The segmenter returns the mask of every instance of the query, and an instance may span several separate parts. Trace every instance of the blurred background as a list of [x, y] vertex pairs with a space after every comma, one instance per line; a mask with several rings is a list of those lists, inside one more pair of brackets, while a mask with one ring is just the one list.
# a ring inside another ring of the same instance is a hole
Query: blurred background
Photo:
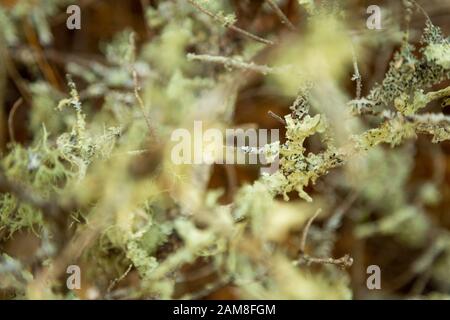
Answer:
[[[313, 208], [322, 207], [322, 213], [315, 221], [309, 231], [308, 246], [318, 255], [340, 257], [349, 253], [355, 264], [346, 270], [353, 299], [424, 297], [450, 297], [450, 143], [433, 144], [428, 136], [419, 135], [417, 139], [408, 140], [396, 148], [384, 145], [370, 152], [370, 158], [362, 165], [356, 161], [343, 168], [334, 169], [305, 190], [314, 198]], [[53, 110], [37, 119], [31, 115], [39, 87], [29, 85], [44, 80], [57, 95], [63, 97], [69, 92], [65, 75], [71, 72], [80, 92], [88, 91], [89, 81], [74, 73], [73, 63], [88, 68], [93, 62], [103, 66], [111, 63], [105, 58], [106, 46], [125, 30], [135, 31], [136, 51], [142, 53], [149, 44], [160, 40], [162, 27], [154, 22], [153, 11], [171, 0], [76, 0], [82, 11], [82, 30], [67, 30], [65, 5], [52, 6], [51, 1], [29, 0], [31, 10], [46, 6], [50, 8], [44, 15], [22, 14], [14, 18], [17, 28], [17, 40], [12, 44], [2, 41], [0, 69], [0, 150], [4, 155], [12, 141], [25, 146], [32, 142], [39, 127], [39, 119], [51, 119]], [[335, 3], [345, 12], [347, 26], [353, 36], [363, 38], [358, 53], [359, 71], [362, 77], [362, 96], [366, 96], [375, 84], [381, 82], [408, 26], [410, 42], [420, 47], [420, 40], [426, 21], [425, 13], [415, 9], [409, 22], [405, 20], [406, 13], [402, 1], [368, 1], [348, 0]], [[272, 80], [260, 74], [246, 74], [244, 83], [239, 87], [228, 127], [280, 129], [282, 140], [285, 132], [284, 124], [268, 114], [269, 110], [280, 116], [288, 115], [295, 96], [277, 89]], [[235, 14], [238, 27], [274, 39], [287, 39], [296, 32], [301, 42], [309, 13], [294, 0], [275, 1], [296, 28], [293, 32], [264, 0], [229, 0], [226, 7]], [[231, 165], [214, 165], [207, 180], [206, 190], [223, 190], [217, 199], [220, 205], [233, 205], [240, 188], [256, 181], [259, 176], [259, 166]], [[0, 251], [24, 262], [41, 246], [41, 237], [31, 230], [21, 228], [8, 237], [0, 226]], [[197, 290], [216, 276], [197, 274], [208, 263], [207, 259], [199, 259], [181, 268], [187, 280], [178, 285], [174, 297]], [[450, 1], [438, 0], [417, 1], [435, 25], [440, 27], [447, 37], [450, 33]], [[223, 28], [222, 38], [213, 40], [219, 45], [215, 53], [231, 57], [246, 47], [242, 35]], [[199, 296], [208, 299], [239, 299], [245, 297], [231, 284], [223, 284]], [[298, 223], [278, 245], [294, 258], [303, 227]], [[345, 76], [339, 79], [341, 94], [351, 100], [355, 94], [355, 83], [352, 79], [353, 64], [343, 65]], [[375, 4], [382, 8], [382, 30], [366, 29], [367, 7]], [[382, 271], [382, 290], [369, 290], [366, 285], [368, 265], [379, 265]], [[305, 202], [292, 192], [289, 204], [277, 196], [278, 210], [307, 211]], [[88, 119], [104, 108], [107, 93], [87, 96]], [[2, 11], [1, 20], [8, 16], [21, 0], [0, 0]], [[270, 63], [273, 48], [266, 48], [253, 55], [255, 61], [261, 64]], [[212, 74], [216, 80], [226, 71], [220, 66], [202, 66], [198, 74]], [[120, 287], [129, 287], [140, 281], [134, 267], [121, 282]], [[316, 152], [322, 148], [320, 140], [313, 138], [307, 141], [307, 150]], [[184, 52], [204, 53], [200, 45], [186, 44]], [[142, 61], [150, 61], [149, 75], [158, 62], [146, 57], [153, 54], [149, 51], [141, 56]], [[429, 112], [440, 112], [439, 102], [428, 106]], [[158, 253], [164, 257], [164, 250], [172, 251], [170, 241]], [[88, 298], [91, 293], [81, 289], [77, 297]], [[432, 89], [438, 90], [450, 85], [448, 80]], [[370, 127], [371, 119], [361, 118], [362, 123]], [[89, 279], [83, 289], [96, 286]], [[48, 27], [41, 27], [38, 18], [44, 19]], [[10, 293], [5, 289], [0, 297], [8, 298]], [[161, 18], [177, 24], [170, 16]], [[338, 223], [330, 223], [332, 217], [338, 217]], [[166, 59], [161, 51], [157, 59]], [[17, 102], [22, 96], [23, 102], [17, 108]], [[143, 80], [144, 101], [147, 97]], [[197, 18], [208, 19], [197, 12]], [[321, 267], [312, 265], [312, 272]], [[54, 131], [58, 126], [48, 124]], [[179, 33], [185, 27], [180, 24]], [[175, 247], [178, 239], [172, 239]]]

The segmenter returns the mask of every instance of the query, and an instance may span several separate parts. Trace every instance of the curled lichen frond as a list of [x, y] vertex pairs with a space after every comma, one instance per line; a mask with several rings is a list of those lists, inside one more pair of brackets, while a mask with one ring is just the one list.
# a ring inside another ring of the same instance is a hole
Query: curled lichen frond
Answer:
[[283, 194], [285, 199], [288, 199], [287, 193], [294, 190], [298, 192], [300, 197], [308, 201], [312, 201], [312, 199], [303, 189], [311, 183], [315, 183], [316, 180], [330, 169], [337, 166], [342, 162], [341, 155], [331, 146], [324, 152], [316, 154], [312, 153], [306, 154], [305, 140], [309, 137], [317, 133], [322, 134], [326, 132], [328, 125], [323, 115], [317, 115], [313, 117], [307, 115], [298, 120], [293, 119], [291, 115], [285, 117], [287, 125], [286, 137], [287, 141], [280, 149], [280, 172], [277, 172], [272, 179], [281, 181], [276, 184], [276, 192]]

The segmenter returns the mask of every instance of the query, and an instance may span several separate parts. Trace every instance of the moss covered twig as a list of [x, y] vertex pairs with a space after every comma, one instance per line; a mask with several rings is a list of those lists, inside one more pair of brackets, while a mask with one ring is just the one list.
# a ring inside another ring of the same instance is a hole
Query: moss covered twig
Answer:
[[247, 70], [257, 72], [265, 75], [276, 72], [276, 69], [268, 66], [255, 64], [254, 62], [246, 62], [239, 58], [235, 58], [219, 56], [207, 55], [200, 55], [189, 53], [187, 56], [188, 59], [194, 61], [201, 61], [223, 65], [227, 68], [231, 68]]
[[220, 15], [218, 15], [208, 10], [195, 0], [188, 0], [188, 2], [194, 6], [197, 9], [210, 17], [221, 24], [225, 27], [242, 35], [246, 37], [255, 41], [269, 45], [274, 45], [274, 42], [263, 38], [253, 34], [234, 25], [234, 23], [229, 21], [225, 19]]

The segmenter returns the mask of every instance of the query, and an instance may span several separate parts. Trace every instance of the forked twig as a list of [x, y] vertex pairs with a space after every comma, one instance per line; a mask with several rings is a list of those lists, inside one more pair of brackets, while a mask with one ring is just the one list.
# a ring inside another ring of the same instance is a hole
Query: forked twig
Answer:
[[274, 45], [273, 41], [262, 38], [236, 26], [234, 24], [230, 24], [226, 21], [220, 16], [210, 11], [204, 7], [195, 0], [187, 0], [187, 1], [200, 11], [209, 16], [216, 21], [220, 22], [222, 24], [227, 28], [231, 30], [241, 34], [249, 38], [258, 42], [270, 45]]
[[287, 25], [289, 29], [294, 30], [296, 30], [296, 28], [287, 17], [279, 7], [273, 0], [266, 0], [267, 3], [271, 8], [277, 15], [280, 18], [281, 22]]
[[322, 264], [331, 264], [340, 266], [342, 268], [346, 268], [350, 267], [353, 263], [353, 259], [347, 254], [340, 258], [335, 259], [330, 257], [326, 258], [316, 257], [310, 256], [305, 253], [306, 243], [308, 233], [311, 226], [313, 222], [321, 212], [321, 209], [318, 209], [314, 215], [308, 220], [303, 232], [300, 247], [300, 255], [299, 259], [295, 263], [298, 265], [305, 263], [309, 265], [313, 263]]

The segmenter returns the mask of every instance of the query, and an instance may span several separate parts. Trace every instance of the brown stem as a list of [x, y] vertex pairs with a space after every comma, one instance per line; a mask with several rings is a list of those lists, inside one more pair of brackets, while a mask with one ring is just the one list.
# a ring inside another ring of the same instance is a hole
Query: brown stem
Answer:
[[340, 266], [341, 268], [345, 268], [350, 267], [353, 263], [353, 259], [347, 254], [340, 258], [333, 258], [329, 257], [325, 258], [309, 256], [305, 252], [307, 236], [310, 228], [313, 222], [321, 212], [321, 209], [318, 209], [314, 215], [309, 219], [304, 229], [302, 236], [300, 248], [300, 256], [296, 263], [298, 265], [305, 263], [309, 265], [313, 263], [322, 264], [332, 264]]
[[19, 98], [14, 104], [9, 114], [8, 119], [8, 127], [10, 138], [10, 139], [13, 143], [17, 141], [15, 141], [14, 126], [14, 116], [17, 109], [21, 106], [23, 102], [23, 98]]
[[273, 0], [266, 0], [267, 3], [275, 13], [280, 18], [281, 22], [287, 25], [290, 30], [296, 30], [296, 28], [290, 21], [287, 17], [279, 7]]

